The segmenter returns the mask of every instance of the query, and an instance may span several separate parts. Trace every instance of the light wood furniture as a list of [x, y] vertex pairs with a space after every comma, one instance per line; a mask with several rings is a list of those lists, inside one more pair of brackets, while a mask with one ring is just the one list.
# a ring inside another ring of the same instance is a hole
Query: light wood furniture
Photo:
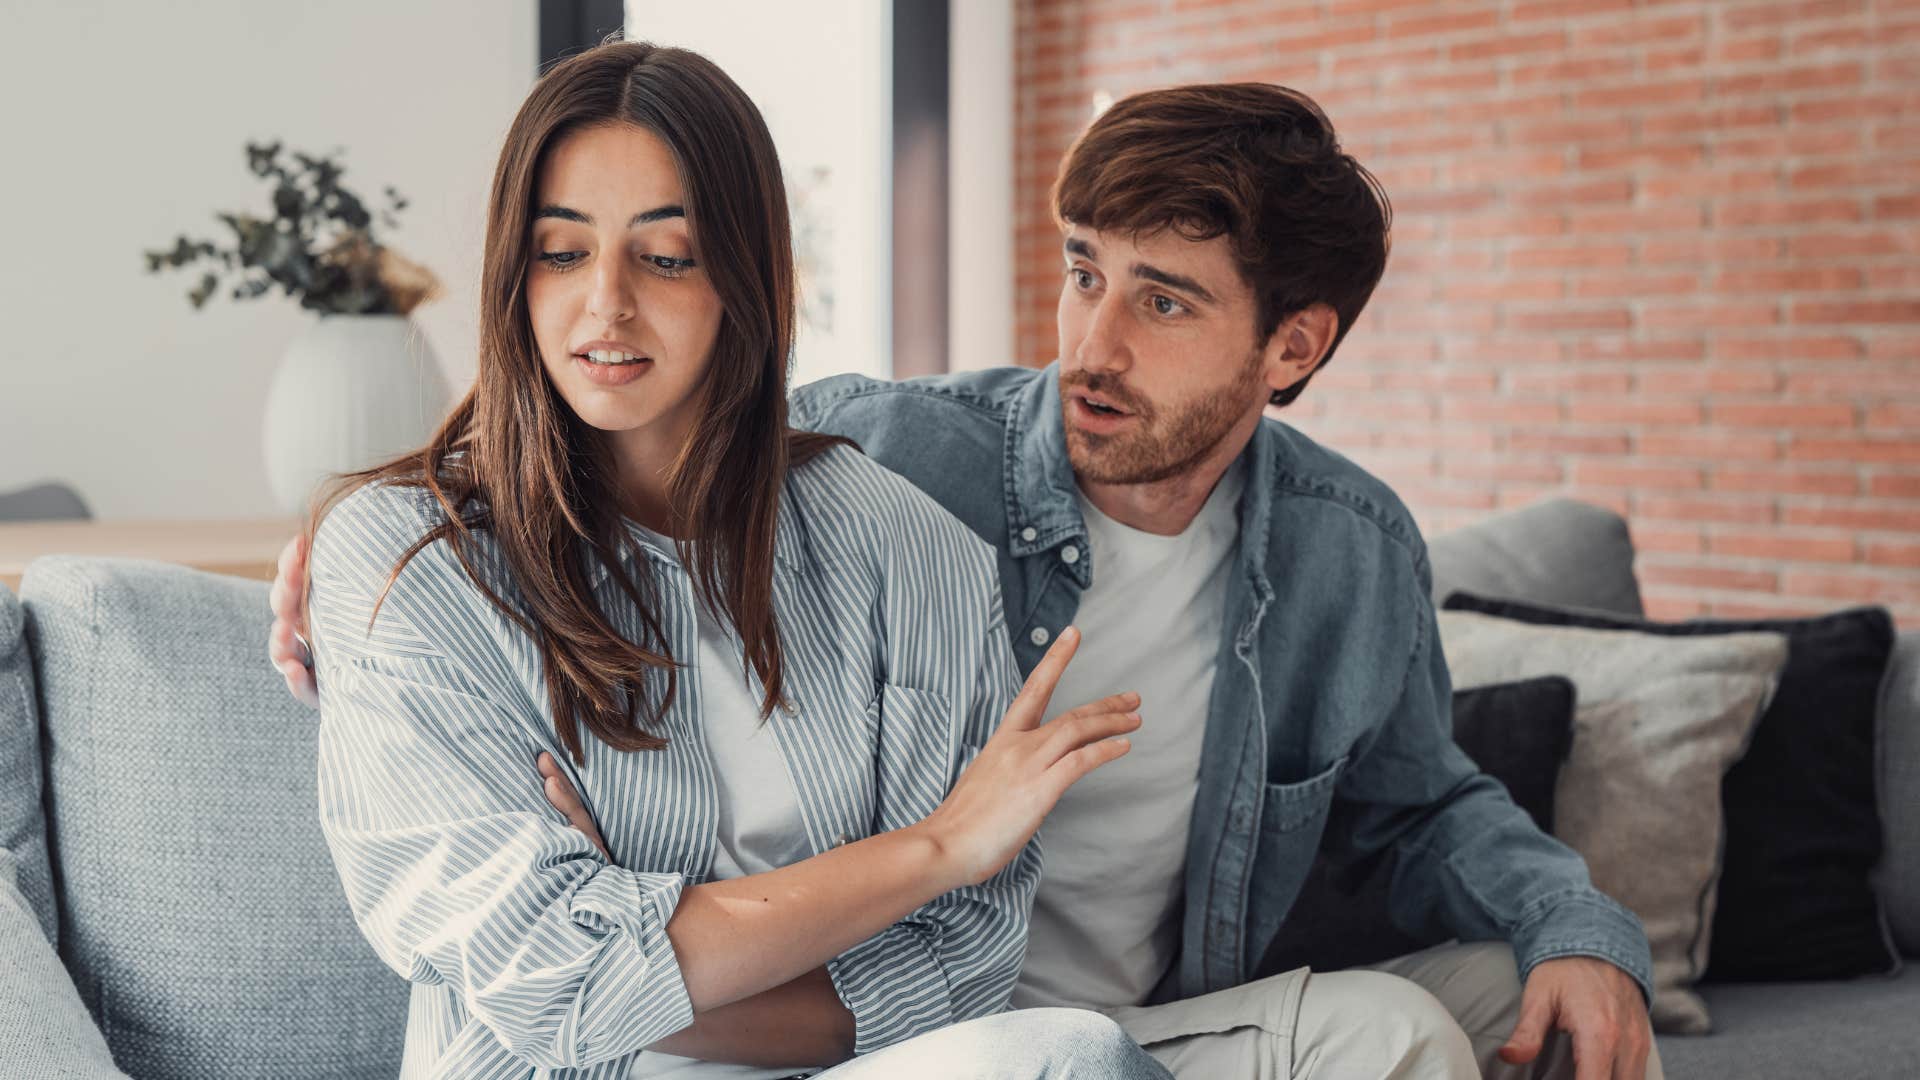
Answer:
[[42, 555], [55, 554], [128, 557], [165, 561], [213, 572], [271, 581], [282, 546], [299, 531], [299, 523], [291, 519], [254, 519], [231, 521], [168, 522], [164, 521], [45, 522], [0, 524], [0, 583], [17, 592], [27, 564]]

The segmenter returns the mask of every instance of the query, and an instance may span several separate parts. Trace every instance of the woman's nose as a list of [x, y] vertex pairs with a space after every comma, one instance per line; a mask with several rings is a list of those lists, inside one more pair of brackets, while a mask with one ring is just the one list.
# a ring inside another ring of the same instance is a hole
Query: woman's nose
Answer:
[[608, 324], [629, 319], [634, 315], [635, 303], [630, 281], [624, 269], [610, 260], [603, 260], [593, 267], [592, 289], [587, 302], [588, 313]]

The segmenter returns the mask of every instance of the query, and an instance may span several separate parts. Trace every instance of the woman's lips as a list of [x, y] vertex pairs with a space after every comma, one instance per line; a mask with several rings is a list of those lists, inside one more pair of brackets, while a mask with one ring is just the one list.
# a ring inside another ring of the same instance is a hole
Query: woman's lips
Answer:
[[629, 364], [611, 365], [597, 364], [576, 353], [573, 359], [588, 380], [598, 385], [613, 387], [622, 386], [635, 381], [652, 369], [653, 362], [650, 358]]

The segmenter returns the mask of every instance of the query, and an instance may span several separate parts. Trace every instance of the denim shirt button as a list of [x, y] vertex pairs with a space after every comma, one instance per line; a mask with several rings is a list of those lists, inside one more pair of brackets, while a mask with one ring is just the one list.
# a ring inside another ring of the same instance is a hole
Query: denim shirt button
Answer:
[[1044, 627], [1036, 626], [1031, 631], [1029, 635], [1029, 639], [1035, 646], [1042, 646], [1046, 645], [1050, 638], [1050, 632]]
[[1064, 562], [1070, 565], [1077, 563], [1080, 557], [1080, 552], [1078, 547], [1070, 544], [1064, 547], [1061, 552], [1061, 557]]
[[1020, 531], [1020, 536], [1023, 541], [1030, 542], [1034, 541], [1037, 537], [1037, 530], [1032, 527], [1026, 527]]

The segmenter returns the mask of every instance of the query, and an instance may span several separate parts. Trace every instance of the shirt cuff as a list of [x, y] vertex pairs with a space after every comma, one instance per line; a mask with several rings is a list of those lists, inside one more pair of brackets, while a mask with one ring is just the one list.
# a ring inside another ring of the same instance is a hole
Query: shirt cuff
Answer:
[[1542, 899], [1515, 929], [1511, 941], [1523, 985], [1533, 968], [1546, 960], [1574, 956], [1596, 957], [1615, 966], [1637, 981], [1650, 1007], [1652, 996], [1651, 951], [1640, 920], [1632, 911], [1595, 889], [1582, 889]]
[[581, 997], [583, 1005], [574, 1044], [579, 1061], [595, 1061], [614, 1053], [631, 1052], [691, 1025], [695, 1016], [677, 958], [665, 929], [676, 908], [686, 879], [680, 874], [639, 873], [611, 865], [599, 871], [572, 894], [569, 917], [581, 927], [612, 936], [589, 972]]
[[837, 994], [855, 1019], [855, 1055], [866, 1054], [953, 1022], [951, 996], [942, 968], [920, 930], [910, 925], [896, 924], [828, 962], [828, 972]]

